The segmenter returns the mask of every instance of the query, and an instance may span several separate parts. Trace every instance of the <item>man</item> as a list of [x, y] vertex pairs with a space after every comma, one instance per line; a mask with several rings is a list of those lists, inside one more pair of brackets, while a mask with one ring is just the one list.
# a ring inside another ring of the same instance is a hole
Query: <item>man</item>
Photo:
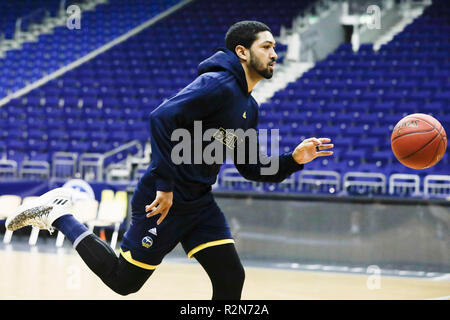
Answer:
[[[141, 178], [132, 198], [132, 217], [129, 229], [124, 235], [119, 258], [107, 244], [90, 232], [70, 214], [71, 194], [67, 189], [61, 188], [50, 191], [39, 198], [35, 204], [21, 208], [6, 221], [8, 230], [15, 230], [26, 225], [33, 225], [51, 230], [56, 228], [65, 234], [81, 257], [93, 272], [99, 276], [106, 285], [116, 292], [123, 295], [138, 291], [169, 252], [180, 242], [188, 256], [196, 258], [210, 277], [213, 289], [213, 299], [240, 299], [245, 275], [224, 215], [214, 200], [210, 186], [215, 183], [220, 167], [220, 163], [207, 164], [203, 161], [195, 161], [196, 154], [187, 155], [187, 159], [195, 160], [177, 164], [173, 161], [174, 142], [172, 136], [176, 129], [183, 129], [195, 136], [196, 124], [201, 123], [204, 132], [211, 128], [221, 134], [212, 136], [212, 142], [221, 143], [236, 156], [239, 139], [228, 139], [229, 130], [244, 129], [256, 129], [258, 106], [250, 93], [258, 81], [272, 77], [276, 63], [275, 41], [268, 27], [257, 21], [243, 21], [233, 25], [226, 34], [226, 49], [221, 49], [199, 65], [197, 78], [179, 93], [159, 106], [150, 116], [152, 159], [146, 174]], [[334, 147], [327, 138], [310, 138], [300, 143], [293, 152], [271, 158], [278, 164], [276, 172], [264, 174], [263, 169], [268, 167], [267, 158], [258, 153], [256, 162], [239, 163], [235, 158], [236, 167], [245, 178], [257, 181], [280, 182], [293, 173], [302, 169], [304, 164], [320, 156], [329, 156], [333, 152], [325, 150]]]

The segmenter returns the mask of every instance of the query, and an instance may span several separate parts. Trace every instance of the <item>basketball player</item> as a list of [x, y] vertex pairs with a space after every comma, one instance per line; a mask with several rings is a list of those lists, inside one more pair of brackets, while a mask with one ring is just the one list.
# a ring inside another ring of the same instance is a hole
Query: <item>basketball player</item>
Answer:
[[[250, 93], [260, 80], [272, 78], [277, 58], [274, 38], [268, 26], [257, 21], [241, 21], [230, 27], [225, 38], [226, 48], [219, 50], [199, 65], [197, 78], [175, 96], [164, 102], [150, 114], [152, 159], [148, 170], [140, 180], [132, 198], [132, 214], [130, 226], [124, 235], [119, 256], [108, 245], [79, 222], [70, 214], [71, 192], [66, 188], [55, 189], [41, 196], [33, 205], [22, 207], [6, 221], [8, 230], [15, 230], [27, 225], [33, 225], [51, 231], [58, 229], [72, 242], [73, 246], [88, 266], [104, 283], [118, 294], [125, 295], [138, 291], [169, 252], [180, 242], [188, 256], [196, 258], [210, 278], [213, 290], [212, 299], [240, 299], [245, 275], [224, 215], [216, 203], [211, 192], [211, 186], [215, 183], [221, 164], [190, 163], [174, 164], [171, 155], [174, 145], [170, 135], [178, 128], [184, 128], [193, 134], [194, 121], [201, 121], [205, 130], [213, 128], [240, 129], [257, 129], [258, 105]], [[263, 182], [280, 182], [295, 172], [302, 169], [304, 164], [318, 157], [331, 155], [333, 146], [328, 138], [311, 138], [303, 141], [293, 151], [273, 158], [278, 164], [278, 170], [272, 175], [262, 174], [262, 169], [269, 165], [261, 163], [265, 156], [259, 155], [257, 163], [236, 163], [236, 168], [246, 179]], [[225, 132], [221, 130], [223, 140], [216, 138], [222, 143], [226, 140], [226, 148], [235, 150]]]

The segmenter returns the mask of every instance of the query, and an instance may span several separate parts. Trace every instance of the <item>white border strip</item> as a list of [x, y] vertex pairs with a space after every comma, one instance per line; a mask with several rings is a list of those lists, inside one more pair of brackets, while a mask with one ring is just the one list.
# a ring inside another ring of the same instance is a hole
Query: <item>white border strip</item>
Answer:
[[138, 26], [121, 36], [113, 40], [99, 48], [82, 57], [66, 66], [65, 66], [33, 83], [26, 86], [22, 89], [11, 94], [1, 99], [0, 100], [0, 108], [11, 100], [20, 97], [54, 79], [90, 60], [94, 58], [98, 55], [108, 50], [114, 46], [124, 41], [140, 32], [155, 23], [195, 0], [184, 0], [172, 7]]
[[446, 296], [434, 298], [425, 299], [428, 300], [450, 300], [450, 294], [449, 296]]

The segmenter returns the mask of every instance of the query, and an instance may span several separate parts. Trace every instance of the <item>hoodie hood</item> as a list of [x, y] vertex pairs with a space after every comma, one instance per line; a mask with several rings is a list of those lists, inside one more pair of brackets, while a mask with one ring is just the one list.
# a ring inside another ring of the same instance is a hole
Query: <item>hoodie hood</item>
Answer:
[[227, 71], [231, 73], [235, 78], [246, 95], [248, 93], [248, 88], [244, 70], [241, 64], [239, 59], [233, 52], [228, 49], [224, 48], [219, 48], [217, 52], [210, 57], [201, 62], [198, 67], [198, 75], [209, 72]]

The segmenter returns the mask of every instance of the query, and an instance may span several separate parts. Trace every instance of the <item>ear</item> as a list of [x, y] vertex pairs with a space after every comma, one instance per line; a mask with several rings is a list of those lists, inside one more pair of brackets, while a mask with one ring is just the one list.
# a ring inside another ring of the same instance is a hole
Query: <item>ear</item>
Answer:
[[248, 49], [241, 45], [237, 45], [235, 48], [235, 52], [239, 58], [240, 59], [244, 61], [247, 61], [249, 56], [249, 51]]

